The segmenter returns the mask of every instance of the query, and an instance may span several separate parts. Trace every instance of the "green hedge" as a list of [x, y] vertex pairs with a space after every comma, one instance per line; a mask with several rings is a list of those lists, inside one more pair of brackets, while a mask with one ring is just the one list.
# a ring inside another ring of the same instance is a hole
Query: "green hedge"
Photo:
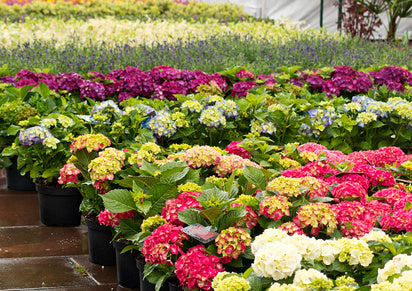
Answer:
[[187, 5], [178, 4], [170, 0], [148, 0], [143, 2], [132, 0], [118, 1], [110, 2], [112, 1], [97, 0], [76, 4], [60, 0], [55, 3], [44, 2], [36, 0], [29, 4], [21, 5], [16, 4], [11, 6], [0, 2], [0, 18], [6, 21], [21, 21], [26, 17], [40, 18], [49, 17], [85, 19], [109, 16], [121, 19], [138, 19], [142, 20], [153, 19], [180, 19], [202, 21], [212, 18], [220, 20], [224, 22], [229, 21], [239, 21], [245, 19], [251, 19], [251, 17], [244, 13], [242, 7], [228, 3], [211, 5], [203, 2], [192, 2]]

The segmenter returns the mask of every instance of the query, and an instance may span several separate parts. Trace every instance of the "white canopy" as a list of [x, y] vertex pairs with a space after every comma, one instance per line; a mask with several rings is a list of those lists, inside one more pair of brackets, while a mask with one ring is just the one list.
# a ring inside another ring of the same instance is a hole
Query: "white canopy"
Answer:
[[[234, 4], [243, 5], [244, 11], [249, 14], [258, 18], [267, 18], [275, 20], [287, 19], [292, 22], [302, 22], [302, 26], [318, 29], [320, 26], [320, 0], [198, 0], [200, 1], [210, 3], [219, 3], [230, 2]], [[323, 28], [332, 33], [337, 32], [338, 11], [338, 7], [333, 4], [338, 1], [330, 0], [324, 0], [323, 9]], [[397, 33], [397, 37], [401, 38], [405, 33], [407, 31], [412, 31], [412, 18], [403, 18], [400, 22]], [[386, 32], [387, 22], [386, 15], [381, 15], [384, 24], [375, 35], [375, 38], [383, 39], [386, 38]]]

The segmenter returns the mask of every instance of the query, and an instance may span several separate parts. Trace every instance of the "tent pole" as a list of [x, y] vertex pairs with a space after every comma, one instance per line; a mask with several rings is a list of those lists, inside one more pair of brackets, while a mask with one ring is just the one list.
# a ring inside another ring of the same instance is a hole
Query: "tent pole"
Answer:
[[323, 28], [323, 11], [324, 7], [323, 3], [324, 5], [324, 0], [320, 0], [320, 28]]

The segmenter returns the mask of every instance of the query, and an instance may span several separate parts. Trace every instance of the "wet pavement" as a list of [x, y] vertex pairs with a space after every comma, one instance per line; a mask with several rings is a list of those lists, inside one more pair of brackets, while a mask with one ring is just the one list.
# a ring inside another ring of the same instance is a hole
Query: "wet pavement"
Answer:
[[15, 191], [7, 188], [3, 170], [0, 169], [0, 290], [60, 290], [75, 291], [79, 290], [91, 291], [110, 290], [121, 291], [138, 289], [128, 289], [117, 286], [116, 266], [101, 266], [90, 263], [88, 258], [87, 229], [83, 222], [79, 227], [53, 227], [45, 226], [40, 222], [37, 192], [33, 191]]

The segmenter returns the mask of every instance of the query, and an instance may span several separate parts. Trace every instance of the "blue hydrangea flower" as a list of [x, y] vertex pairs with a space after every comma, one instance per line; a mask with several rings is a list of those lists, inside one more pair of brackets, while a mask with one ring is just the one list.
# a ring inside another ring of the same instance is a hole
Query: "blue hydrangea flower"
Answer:
[[238, 107], [237, 103], [231, 100], [222, 100], [224, 101], [217, 102], [215, 105], [216, 108], [220, 111], [221, 111], [224, 116], [228, 118], [233, 118], [238, 116]]
[[306, 135], [310, 137], [318, 138], [320, 135], [320, 131], [312, 128], [312, 127], [304, 123], [300, 125], [299, 132], [304, 135]]
[[50, 131], [46, 128], [41, 126], [34, 126], [34, 127], [27, 128], [27, 129], [19, 133], [19, 141], [24, 145], [35, 145], [41, 143], [47, 138], [53, 137], [53, 136]]
[[149, 121], [148, 126], [153, 132], [153, 133], [159, 137], [160, 137], [164, 136], [169, 137], [173, 136], [176, 132], [177, 131], [175, 123], [172, 119], [170, 113], [166, 111], [160, 111], [158, 114]]

